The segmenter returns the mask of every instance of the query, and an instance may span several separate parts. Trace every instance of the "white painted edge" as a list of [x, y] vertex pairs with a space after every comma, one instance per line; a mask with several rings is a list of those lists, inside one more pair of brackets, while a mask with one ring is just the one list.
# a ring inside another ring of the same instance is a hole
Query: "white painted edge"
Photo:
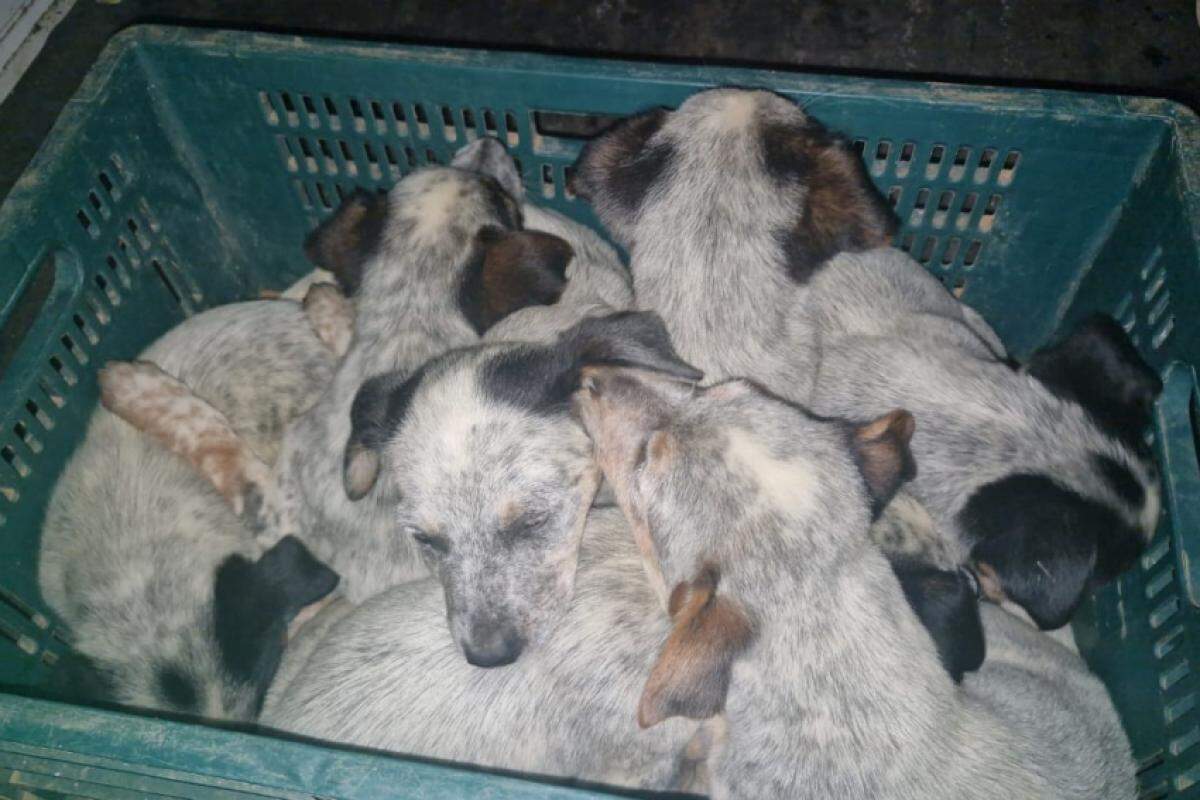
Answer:
[[4, 59], [0, 66], [0, 103], [5, 100], [42, 49], [50, 33], [65, 17], [76, 0], [50, 0], [42, 3], [35, 2], [27, 6], [0, 38], [0, 58]]

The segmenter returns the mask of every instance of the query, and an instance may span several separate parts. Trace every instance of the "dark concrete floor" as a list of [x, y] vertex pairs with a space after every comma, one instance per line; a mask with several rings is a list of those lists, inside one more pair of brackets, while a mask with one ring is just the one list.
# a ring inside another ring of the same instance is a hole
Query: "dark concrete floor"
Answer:
[[913, 77], [1097, 89], [1173, 97], [1200, 109], [1200, 31], [1195, 0], [767, 0], [606, 0], [588, 3], [563, 0], [272, 0], [80, 0], [52, 35], [44, 51], [0, 110], [0, 197], [6, 194], [106, 41], [115, 31], [139, 21], [292, 31], [409, 42], [432, 42], [565, 52], [755, 64]]

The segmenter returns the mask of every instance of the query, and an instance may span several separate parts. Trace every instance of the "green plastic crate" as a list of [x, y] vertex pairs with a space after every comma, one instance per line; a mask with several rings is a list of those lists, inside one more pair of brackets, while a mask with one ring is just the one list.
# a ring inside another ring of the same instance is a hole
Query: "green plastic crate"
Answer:
[[0, 797], [222, 797], [583, 797], [590, 791], [133, 715], [61, 705], [29, 697], [52, 671], [68, 637], [39, 598], [36, 583], [38, 533], [49, 493], [96, 404], [94, 370], [108, 358], [128, 358], [191, 312], [284, 285], [308, 270], [299, 247], [304, 235], [354, 186], [387, 186], [417, 165], [440, 161], [475, 135], [498, 135], [519, 159], [531, 197], [594, 224], [587, 208], [567, 194], [565, 177], [593, 115], [621, 115], [653, 105], [675, 105], [692, 92], [715, 83], [770, 87], [796, 99], [826, 124], [855, 138], [871, 175], [902, 220], [897, 242], [984, 314], [1019, 357], [1089, 311], [1107, 310], [1121, 320], [1166, 381], [1154, 437], [1168, 477], [1163, 524], [1139, 566], [1087, 602], [1075, 626], [1081, 648], [1113, 694], [1141, 764], [1144, 798], [1188, 798], [1200, 792], [1200, 672], [1200, 508], [1195, 361], [1200, 360], [1200, 126], [1190, 111], [1161, 100], [702, 67], [688, 67], [303, 39], [284, 36], [147, 27], [130, 29], [111, 42], [0, 211], [0, 676], [13, 693], [0, 694]]

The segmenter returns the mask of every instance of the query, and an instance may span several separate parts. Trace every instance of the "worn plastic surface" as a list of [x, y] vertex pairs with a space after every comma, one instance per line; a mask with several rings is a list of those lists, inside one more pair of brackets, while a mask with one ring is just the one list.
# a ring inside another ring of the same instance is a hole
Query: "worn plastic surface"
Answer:
[[[49, 492], [95, 405], [94, 369], [107, 359], [129, 357], [192, 311], [282, 285], [308, 270], [298, 244], [351, 186], [386, 186], [417, 165], [445, 159], [473, 135], [498, 134], [519, 158], [530, 195], [589, 223], [595, 220], [565, 190], [565, 173], [595, 115], [621, 115], [656, 104], [673, 105], [700, 87], [725, 83], [773, 88], [804, 103], [816, 117], [859, 142], [867, 168], [901, 219], [900, 244], [985, 315], [1019, 357], [1088, 311], [1116, 313], [1166, 380], [1155, 433], [1167, 480], [1163, 524], [1140, 566], [1088, 602], [1075, 627], [1083, 651], [1114, 695], [1141, 762], [1145, 798], [1188, 797], [1200, 775], [1200, 680], [1191, 665], [1200, 657], [1200, 470], [1196, 455], [1196, 382], [1191, 366], [1200, 356], [1199, 210], [1200, 128], [1191, 113], [1167, 101], [744, 70], [639, 64], [150, 27], [129, 30], [107, 48], [0, 213], [0, 683], [34, 687], [46, 679], [66, 637], [37, 595], [37, 537]], [[448, 797], [486, 791], [489, 796], [568, 796], [560, 788], [514, 788], [510, 780], [189, 726], [0, 696], [0, 779], [44, 797], [223, 796]]]

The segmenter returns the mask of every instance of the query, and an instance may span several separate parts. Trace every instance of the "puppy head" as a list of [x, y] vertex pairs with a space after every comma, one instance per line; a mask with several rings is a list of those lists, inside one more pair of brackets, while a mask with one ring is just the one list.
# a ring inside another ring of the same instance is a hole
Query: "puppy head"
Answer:
[[[452, 351], [409, 378], [368, 382], [355, 401], [351, 447], [379, 466], [396, 499], [397, 535], [412, 537], [444, 586], [450, 628], [469, 662], [483, 667], [510, 663], [545, 634], [572, 595], [578, 549], [584, 522], [599, 483], [588, 439], [570, 413], [569, 399], [584, 365], [604, 363], [634, 364], [694, 381], [700, 376], [676, 357], [660, 320], [650, 313], [624, 313], [582, 321], [549, 346], [507, 344]], [[353, 472], [356, 461], [352, 453], [346, 465]]]
[[1163, 386], [1158, 377], [1141, 358], [1122, 328], [1108, 316], [1090, 317], [1064, 340], [1036, 352], [1026, 368], [1028, 373], [1060, 399], [1085, 411], [1084, 424], [1056, 432], [1057, 439], [1046, 444], [1066, 454], [1053, 460], [1053, 469], [1016, 472], [978, 488], [960, 513], [958, 522], [973, 545], [972, 558], [995, 573], [1006, 596], [1023, 607], [1041, 628], [1058, 628], [1070, 620], [1085, 595], [1108, 582], [1132, 565], [1156, 530], [1160, 507], [1159, 475], [1142, 437], [1151, 422], [1152, 407]]
[[792, 279], [802, 283], [832, 255], [888, 245], [894, 230], [894, 221], [853, 150], [787, 99], [769, 92], [722, 88], [695, 94], [674, 111], [656, 109], [625, 119], [584, 147], [572, 175], [572, 190], [591, 203], [605, 226], [634, 253], [642, 242], [667, 236], [704, 237], [714, 226], [727, 231], [731, 221], [743, 232], [755, 229], [754, 242], [767, 241], [771, 256]]
[[820, 569], [850, 546], [865, 547], [873, 491], [889, 492], [901, 479], [912, 421], [904, 411], [860, 427], [818, 419], [744, 381], [732, 381], [705, 388], [682, 387], [668, 377], [626, 367], [586, 367], [574, 402], [595, 447], [597, 460], [634, 529], [650, 539], [652, 555], [672, 590], [669, 607], [675, 626], [653, 669], [639, 705], [638, 720], [644, 728], [672, 716], [705, 718], [721, 711], [735, 660], [753, 642], [760, 620], [768, 619], [785, 583], [772, 580], [781, 569]]
[[692, 579], [695, 564], [726, 547], [743, 547], [730, 532], [738, 529], [749, 541], [753, 530], [766, 526], [791, 530], [816, 529], [827, 520], [830, 529], [812, 544], [826, 549], [838, 546], [828, 539], [843, 530], [863, 534], [876, 498], [885, 502], [903, 481], [912, 462], [907, 447], [913, 429], [911, 416], [901, 410], [860, 426], [818, 419], [746, 381], [734, 380], [704, 388], [682, 385], [666, 376], [624, 367], [599, 366], [584, 369], [582, 387], [575, 397], [576, 409], [594, 443], [597, 461], [632, 523], [650, 530], [669, 583]]
[[556, 302], [565, 286], [565, 271], [572, 254], [569, 244], [550, 234], [523, 230], [520, 206], [521, 183], [514, 162], [498, 141], [484, 138], [461, 150], [450, 167], [426, 167], [405, 177], [387, 194], [356, 191], [306, 239], [305, 252], [316, 265], [332, 270], [345, 294], [450, 303], [479, 334], [508, 314], [527, 306]]
[[288, 625], [303, 607], [324, 597], [336, 586], [337, 576], [313, 558], [297, 539], [287, 536], [254, 562], [238, 554], [227, 557], [212, 575], [212, 605], [190, 609], [195, 615], [168, 615], [141, 640], [125, 640], [117, 653], [108, 641], [82, 640], [60, 666], [52, 688], [71, 700], [154, 709], [184, 716], [216, 720], [249, 721], [256, 718], [282, 655]]

